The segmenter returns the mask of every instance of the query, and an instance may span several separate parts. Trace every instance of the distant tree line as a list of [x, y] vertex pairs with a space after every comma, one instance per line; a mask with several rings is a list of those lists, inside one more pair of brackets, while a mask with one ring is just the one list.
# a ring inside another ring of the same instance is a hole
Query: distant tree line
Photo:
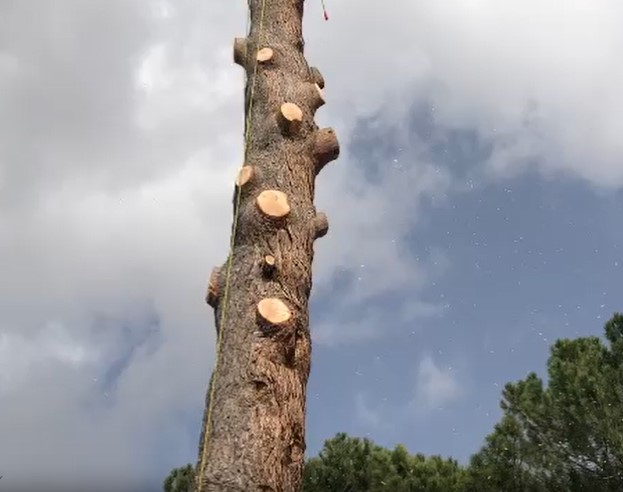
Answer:
[[[410, 453], [401, 445], [391, 450], [374, 444], [371, 440], [351, 437], [341, 433], [326, 441], [318, 456], [310, 458], [306, 463], [303, 492], [618, 492], [623, 491], [623, 315], [617, 312], [605, 325], [605, 338], [590, 337], [557, 340], [551, 348], [547, 366], [548, 374], [547, 386], [534, 372], [516, 383], [508, 383], [503, 390], [501, 404], [503, 415], [478, 452], [472, 456], [467, 466], [462, 466], [454, 459]], [[164, 483], [164, 492], [192, 492], [194, 467], [188, 465], [173, 470]]]

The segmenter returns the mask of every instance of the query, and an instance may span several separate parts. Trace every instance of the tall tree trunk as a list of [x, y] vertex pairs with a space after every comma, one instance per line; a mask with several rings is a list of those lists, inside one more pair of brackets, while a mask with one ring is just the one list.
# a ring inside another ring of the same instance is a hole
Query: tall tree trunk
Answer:
[[313, 120], [315, 112], [324, 102], [322, 91], [324, 82], [319, 70], [308, 66], [303, 54], [302, 20], [304, 0], [249, 0], [251, 27], [248, 37], [234, 40], [234, 61], [246, 70], [245, 112], [247, 117], [245, 162], [235, 183], [234, 202], [239, 204], [230, 263], [213, 271], [206, 301], [214, 308], [221, 350], [211, 384], [215, 390], [207, 399], [199, 455], [198, 478], [200, 492], [295, 492], [300, 490], [305, 448], [305, 403], [311, 351], [308, 313], [314, 240], [327, 234], [327, 217], [313, 206], [315, 178], [323, 166], [339, 155], [339, 144], [332, 129], [319, 129]]

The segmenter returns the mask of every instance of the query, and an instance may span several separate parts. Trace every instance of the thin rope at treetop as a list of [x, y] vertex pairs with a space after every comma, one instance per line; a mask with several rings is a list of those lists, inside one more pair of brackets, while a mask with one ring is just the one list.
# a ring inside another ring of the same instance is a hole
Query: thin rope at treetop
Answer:
[[[210, 386], [209, 402], [208, 406], [205, 431], [203, 439], [203, 445], [197, 482], [197, 490], [200, 490], [201, 481], [203, 477], [205, 465], [206, 452], [208, 445], [208, 438], [211, 428], [211, 419], [214, 391], [218, 370], [223, 334], [222, 336], [224, 325], [226, 319], [227, 305], [234, 247], [238, 220], [241, 194], [238, 188], [234, 212], [233, 228], [230, 243], [226, 274], [225, 287], [222, 302], [223, 306], [219, 323], [218, 338], [217, 342], [215, 366], [213, 371], [214, 377]], [[250, 140], [250, 133], [251, 127], [250, 123], [254, 97], [257, 74], [258, 62], [257, 57], [255, 59], [249, 105], [247, 111], [245, 129], [245, 136], [244, 157], [246, 158]], [[257, 45], [261, 45], [266, 0], [262, 0], [261, 8], [259, 32], [258, 31]], [[247, 19], [247, 32], [249, 32], [250, 20], [250, 10]]]
[[329, 20], [328, 12], [327, 12], [325, 4], [325, 0], [321, 0], [321, 5], [323, 12], [324, 19], [327, 21]]

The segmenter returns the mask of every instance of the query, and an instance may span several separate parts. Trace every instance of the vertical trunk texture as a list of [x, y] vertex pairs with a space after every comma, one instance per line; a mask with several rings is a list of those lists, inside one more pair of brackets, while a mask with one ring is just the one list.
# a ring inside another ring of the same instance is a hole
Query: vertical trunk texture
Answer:
[[214, 386], [212, 401], [207, 397], [199, 454], [198, 485], [200, 492], [298, 492], [301, 486], [305, 446], [305, 403], [311, 351], [308, 311], [308, 301], [312, 285], [311, 272], [314, 241], [328, 232], [327, 216], [317, 212], [313, 204], [315, 178], [322, 168], [339, 155], [339, 144], [332, 129], [319, 129], [313, 121], [315, 112], [323, 103], [324, 80], [317, 68], [309, 67], [303, 55], [302, 18], [304, 0], [249, 0], [251, 27], [247, 37], [234, 40], [234, 61], [246, 69], [245, 113], [249, 120], [245, 160], [234, 186], [234, 204], [239, 200], [239, 210], [231, 261], [228, 292], [225, 297], [228, 263], [213, 270], [206, 300], [214, 308], [221, 349], [210, 386]]

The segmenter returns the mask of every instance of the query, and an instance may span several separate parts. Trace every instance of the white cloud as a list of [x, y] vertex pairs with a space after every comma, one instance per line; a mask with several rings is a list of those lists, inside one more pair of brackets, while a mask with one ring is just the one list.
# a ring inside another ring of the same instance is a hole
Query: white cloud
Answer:
[[[127, 0], [96, 2], [71, 0], [61, 3], [3, 2], [0, 6], [0, 195], [0, 360], [3, 364], [0, 399], [0, 461], [5, 484], [31, 473], [34, 460], [41, 476], [63, 476], [80, 467], [85, 475], [109, 472], [121, 477], [148, 474], [152, 441], [176, 412], [201, 405], [210, 367], [212, 316], [202, 300], [209, 268], [225, 259], [230, 222], [231, 182], [242, 155], [242, 70], [231, 63], [231, 39], [244, 33], [245, 2], [182, 0], [174, 2]], [[620, 2], [534, 0], [514, 3], [405, 0], [384, 3], [352, 0], [330, 4], [331, 21], [325, 24], [308, 5], [306, 48], [309, 60], [326, 75], [328, 104], [319, 114], [319, 123], [337, 127], [344, 154], [319, 177], [318, 207], [328, 212], [332, 232], [318, 244], [316, 290], [321, 292], [338, 268], [362, 272], [353, 289], [343, 293], [340, 309], [356, 307], [382, 293], [415, 292], [438, 273], [434, 258], [419, 262], [399, 244], [404, 231], [417, 224], [424, 198], [451, 189], [452, 176], [421, 156], [421, 142], [412, 140], [403, 122], [413, 100], [432, 100], [440, 126], [474, 127], [496, 147], [488, 166], [503, 174], [525, 164], [516, 158], [538, 156], [543, 170], [562, 169], [607, 187], [623, 185], [620, 114], [622, 70], [616, 51], [623, 35], [615, 22], [622, 15]], [[388, 158], [377, 183], [369, 183], [346, 147], [357, 118], [380, 111], [381, 127], [391, 124], [406, 150], [397, 169]], [[159, 319], [162, 342], [138, 346], [108, 397], [95, 381], [128, 345], [123, 321], [136, 331], [145, 309], [152, 308]], [[417, 397], [431, 405], [449, 401], [457, 388], [451, 375], [430, 360], [420, 366]], [[420, 316], [438, 308], [414, 301], [411, 305], [423, 307], [403, 316]], [[101, 329], [93, 323], [98, 315], [115, 321]], [[340, 326], [326, 327], [319, 334], [329, 338]], [[188, 445], [185, 435], [169, 447]]]
[[419, 410], [431, 410], [435, 408], [441, 407], [456, 400], [461, 394], [461, 388], [456, 374], [450, 367], [446, 368], [440, 368], [430, 356], [425, 356], [420, 362], [418, 367], [414, 398], [412, 402], [412, 407]]
[[441, 366], [428, 354], [419, 359], [416, 371], [402, 380], [394, 375], [392, 383], [398, 382], [403, 386], [403, 402], [379, 397], [379, 393], [369, 391], [356, 393], [354, 403], [354, 413], [359, 424], [376, 432], [382, 432], [386, 435], [399, 435], [403, 425], [407, 427], [411, 426], [414, 421], [422, 422], [433, 413], [457, 402], [465, 393], [464, 383], [455, 370], [449, 366]]
[[363, 393], [357, 393], [355, 400], [355, 413], [358, 421], [366, 427], [376, 429], [382, 426], [386, 421], [383, 417], [383, 412], [378, 409], [373, 409], [367, 402]]
[[[417, 325], [422, 319], [443, 315], [446, 305], [416, 300], [401, 302], [398, 308], [392, 307], [386, 308], [379, 303], [360, 301], [358, 303], [344, 304], [340, 298], [339, 308], [326, 319], [318, 323], [312, 319], [312, 334], [314, 343], [335, 347], [341, 345], [351, 345], [368, 342], [375, 339], [390, 338], [401, 331], [407, 326]], [[346, 291], [346, 299], [358, 290], [356, 286], [354, 289]], [[355, 311], [357, 316], [352, 317]]]
[[365, 114], [377, 107], [380, 101], [391, 102], [386, 118], [394, 121], [408, 107], [411, 97], [429, 98], [434, 106], [438, 124], [445, 126], [477, 129], [481, 137], [492, 141], [496, 149], [488, 165], [496, 172], [511, 173], [537, 159], [542, 171], [571, 173], [600, 186], [620, 188], [623, 184], [623, 152], [621, 114], [623, 103], [620, 87], [623, 80], [623, 67], [618, 61], [618, 47], [623, 45], [623, 33], [618, 26], [623, 14], [623, 4], [617, 1], [573, 0], [566, 2], [535, 0], [510, 2], [453, 0], [442, 2], [405, 0], [380, 4], [373, 2], [338, 2], [331, 6], [333, 25], [315, 28], [309, 37], [309, 57], [332, 74], [348, 72], [348, 77], [331, 77], [327, 93], [336, 92], [329, 103], [340, 107], [341, 114]]
[[50, 323], [30, 339], [17, 333], [5, 332], [0, 334], [0, 396], [8, 394], [17, 387], [28, 383], [33, 371], [46, 367], [52, 364], [59, 364], [68, 368], [79, 368], [84, 365], [92, 364], [97, 361], [97, 355], [91, 346], [71, 338], [64, 326], [57, 323]]

